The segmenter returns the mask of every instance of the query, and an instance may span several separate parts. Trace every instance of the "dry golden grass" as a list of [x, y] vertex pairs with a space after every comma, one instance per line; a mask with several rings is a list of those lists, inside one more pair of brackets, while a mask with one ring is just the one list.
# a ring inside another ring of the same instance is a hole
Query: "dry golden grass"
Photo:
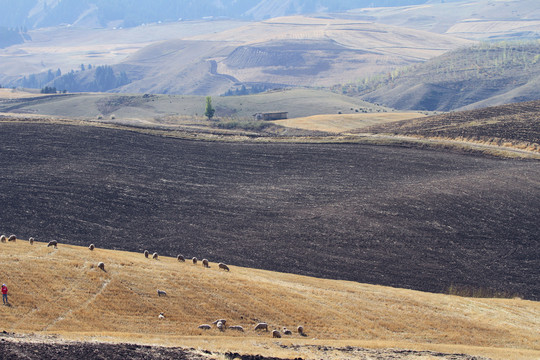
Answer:
[[[158, 260], [146, 259], [142, 254], [100, 249], [90, 250], [86, 248], [60, 244], [56, 250], [38, 242], [31, 246], [26, 240], [0, 244], [0, 281], [8, 285], [11, 307], [0, 306], [0, 323], [4, 330], [20, 333], [53, 334], [69, 339], [143, 343], [193, 347], [215, 351], [234, 351], [269, 355], [313, 358], [318, 355], [281, 348], [279, 344], [322, 344], [331, 346], [395, 347], [475, 354], [502, 359], [538, 358], [540, 354], [540, 303], [515, 299], [474, 299], [341, 281], [329, 280], [231, 266], [231, 272], [220, 271], [216, 263], [210, 263], [210, 268], [179, 262], [174, 258], [162, 257]], [[270, 329], [305, 327], [308, 337], [296, 335], [273, 341], [268, 333], [256, 333], [252, 327], [259, 321], [269, 322]], [[197, 325], [210, 322], [224, 317], [229, 325], [244, 325], [245, 333], [198, 330]], [[167, 290], [168, 297], [157, 297], [157, 289]], [[96, 267], [99, 261], [105, 262], [105, 272]], [[165, 312], [166, 320], [157, 319], [160, 312]]]
[[50, 95], [50, 94], [33, 93], [15, 89], [15, 90], [8, 88], [0, 88], [0, 99], [17, 99], [34, 97]]
[[377, 125], [389, 122], [425, 117], [425, 115], [417, 112], [385, 112], [381, 113], [369, 113], [347, 114], [327, 114], [281, 120], [274, 121], [276, 124], [288, 127], [297, 128], [307, 130], [341, 133], [354, 130], [373, 125]]

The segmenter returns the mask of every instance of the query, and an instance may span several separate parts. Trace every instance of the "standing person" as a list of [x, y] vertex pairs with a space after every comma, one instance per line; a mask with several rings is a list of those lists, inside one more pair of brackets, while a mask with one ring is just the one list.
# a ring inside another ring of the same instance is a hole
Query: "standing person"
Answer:
[[3, 300], [3, 304], [6, 305], [8, 304], [8, 296], [7, 298], [8, 289], [6, 285], [4, 283], [1, 288], [2, 296]]

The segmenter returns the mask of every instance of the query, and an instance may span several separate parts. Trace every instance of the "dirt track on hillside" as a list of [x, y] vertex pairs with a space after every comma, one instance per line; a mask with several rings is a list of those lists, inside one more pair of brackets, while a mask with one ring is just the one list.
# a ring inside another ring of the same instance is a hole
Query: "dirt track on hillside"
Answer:
[[358, 145], [306, 144], [230, 144], [187, 141], [140, 134], [134, 132], [74, 126], [2, 123], [0, 149], [0, 232], [43, 241], [54, 239], [67, 243], [137, 251], [149, 250], [173, 256], [179, 253], [235, 265], [438, 292], [446, 290], [450, 285], [516, 294], [532, 299], [540, 299], [539, 267], [540, 167], [537, 161], [504, 160], [415, 149]]

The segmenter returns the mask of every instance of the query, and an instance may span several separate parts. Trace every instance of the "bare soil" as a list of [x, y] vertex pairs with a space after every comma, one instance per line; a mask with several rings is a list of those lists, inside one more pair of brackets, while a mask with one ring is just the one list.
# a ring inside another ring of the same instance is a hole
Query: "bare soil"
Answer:
[[[4, 331], [0, 336], [0, 360], [10, 360], [19, 359], [31, 360], [46, 359], [103, 359], [114, 360], [135, 359], [154, 360], [163, 359], [196, 360], [223, 358], [233, 360], [288, 360], [290, 359], [228, 352], [223, 354], [216, 354], [209, 351], [174, 347], [153, 346], [125, 343], [115, 344], [109, 343], [65, 341], [56, 339], [13, 334]], [[453, 360], [487, 360], [487, 358], [460, 354], [448, 354], [437, 352], [394, 349], [367, 349], [348, 346], [339, 348], [327, 346], [313, 345], [282, 345], [283, 348], [293, 348], [310, 347], [324, 358], [344, 358], [362, 360], [408, 359], [413, 360], [430, 359]], [[293, 360], [303, 360], [299, 356]]]
[[1, 123], [0, 162], [0, 232], [43, 241], [52, 240], [86, 246], [91, 243], [104, 248], [154, 252], [175, 257], [178, 253], [241, 266], [444, 293], [451, 286], [485, 289], [491, 294], [518, 295], [529, 299], [540, 300], [540, 252], [538, 219], [540, 215], [540, 167], [537, 161], [508, 160], [416, 149], [348, 144], [267, 144], [188, 141], [124, 131], [80, 126], [11, 123]]

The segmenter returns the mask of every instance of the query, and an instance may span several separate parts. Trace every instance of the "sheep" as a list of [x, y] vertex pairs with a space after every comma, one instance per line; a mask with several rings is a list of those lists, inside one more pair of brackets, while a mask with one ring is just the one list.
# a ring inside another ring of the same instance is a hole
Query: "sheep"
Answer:
[[160, 319], [160, 320], [165, 318], [164, 313], [162, 312], [158, 315], [158, 319]]
[[15, 242], [17, 238], [16, 237], [15, 235], [10, 235], [8, 239], [8, 241], [12, 241]]
[[255, 327], [254, 330], [260, 330], [264, 329], [264, 330], [268, 331], [268, 324], [264, 322], [260, 322], [262, 323], [258, 323]]
[[99, 268], [104, 271], [105, 271], [105, 267], [104, 269], [105, 266], [103, 262], [99, 262], [97, 266]]
[[198, 259], [195, 257], [193, 257], [192, 260], [193, 264], [197, 264]]
[[292, 331], [288, 329], [285, 327], [283, 327], [283, 334], [286, 335], [292, 335]]
[[219, 263], [218, 266], [221, 269], [226, 270], [224, 271], [229, 271], [229, 267], [225, 264], [223, 263]]
[[216, 325], [216, 326], [220, 331], [224, 331], [225, 327], [225, 326], [220, 320]]
[[297, 327], [297, 330], [300, 335], [305, 336], [307, 335], [304, 334], [304, 330], [303, 325], [302, 327], [301, 325]]
[[220, 322], [224, 325], [226, 324], [227, 320], [223, 319], [219, 319], [215, 320], [212, 324], [216, 325]]
[[55, 240], [53, 240], [49, 242], [47, 246], [47, 247], [54, 246], [52, 247], [57, 248], [58, 242]]
[[157, 293], [159, 297], [162, 296], [167, 296], [167, 293], [164, 291], [159, 289], [158, 288]]
[[95, 245], [94, 244], [90, 244], [88, 248], [89, 248], [89, 250], [93, 251], [95, 247]]
[[232, 325], [234, 326], [230, 326], [229, 329], [234, 330], [241, 331], [239, 332], [244, 332], [244, 328], [242, 326], [238, 325]]
[[207, 330], [211, 329], [211, 325], [206, 324], [202, 324], [197, 327], [200, 329]]
[[205, 268], [209, 268], [209, 261], [207, 259], [203, 259], [202, 262], [202, 263]]
[[6, 241], [6, 236], [5, 235], [1, 235], [0, 238], [0, 242], [5, 243]]
[[273, 330], [272, 333], [272, 337], [275, 338], [281, 338], [281, 335], [279, 331], [277, 330]]
[[177, 260], [183, 262], [185, 262], [185, 257], [183, 255], [179, 254], [178, 256], [177, 254]]
[[144, 250], [144, 254], [145, 258], [148, 258], [149, 257], [149, 253], [148, 250]]
[[34, 239], [35, 238], [31, 237], [29, 239], [29, 244], [32, 245], [33, 245], [34, 241]]
[[152, 259], [158, 259], [158, 253], [156, 252], [154, 252], [152, 256]]

